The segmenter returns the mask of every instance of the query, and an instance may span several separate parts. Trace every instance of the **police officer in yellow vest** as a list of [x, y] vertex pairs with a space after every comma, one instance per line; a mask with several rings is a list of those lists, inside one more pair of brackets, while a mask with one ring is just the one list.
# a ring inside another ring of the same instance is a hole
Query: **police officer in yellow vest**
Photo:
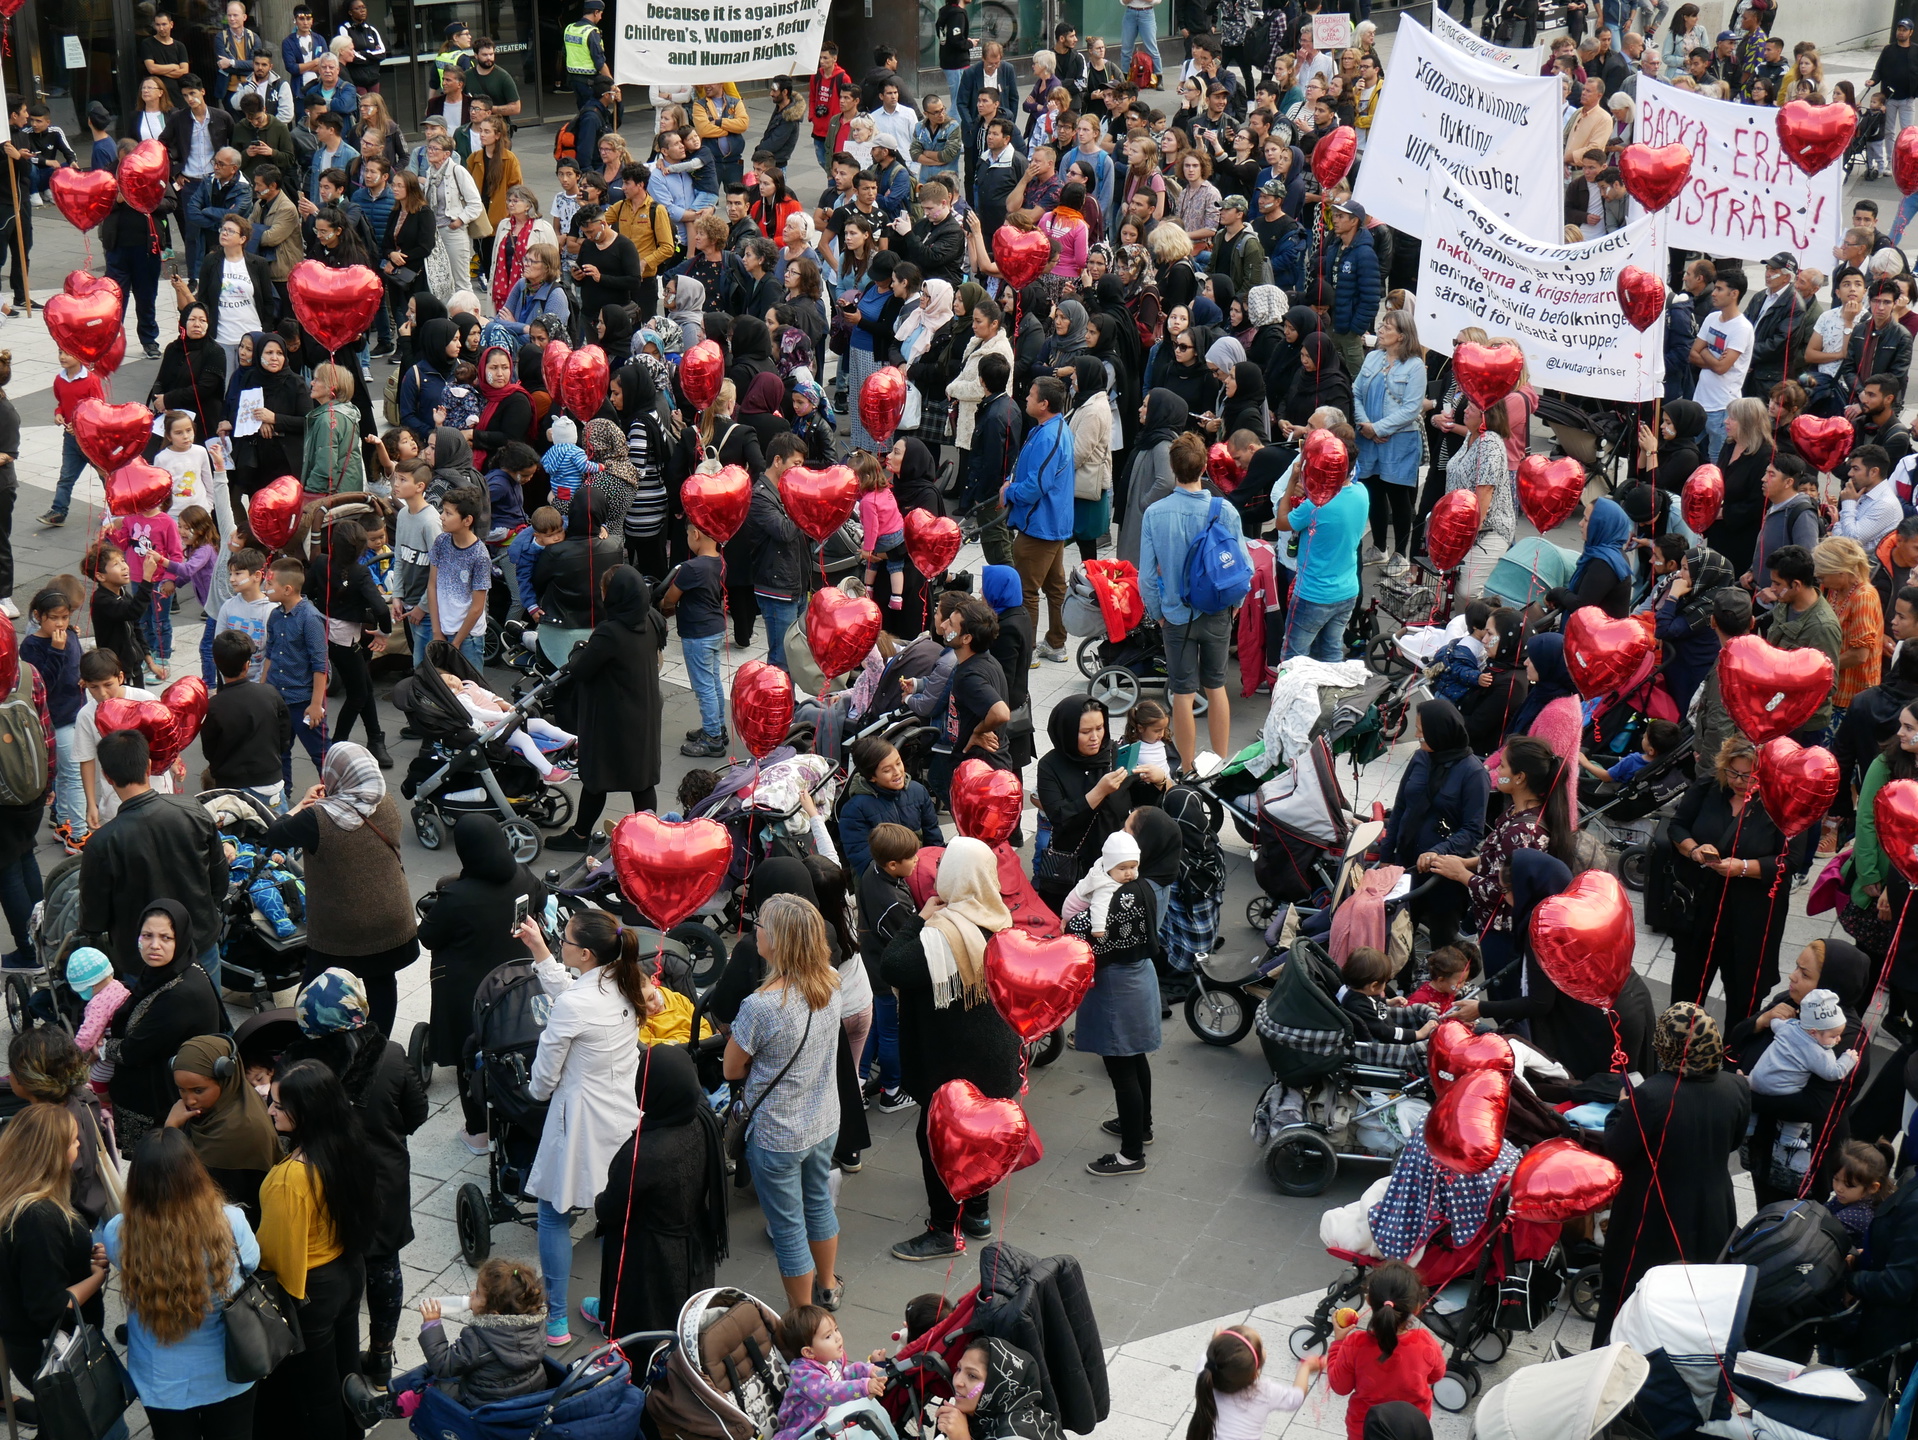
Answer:
[[581, 108], [591, 103], [600, 88], [596, 81], [611, 78], [599, 22], [604, 9], [603, 0], [585, 0], [582, 19], [566, 26], [563, 32], [566, 69]]
[[469, 70], [473, 64], [472, 39], [470, 28], [463, 22], [456, 21], [447, 23], [443, 49], [433, 59], [431, 71], [430, 96], [436, 100], [443, 90], [442, 80], [448, 70]]

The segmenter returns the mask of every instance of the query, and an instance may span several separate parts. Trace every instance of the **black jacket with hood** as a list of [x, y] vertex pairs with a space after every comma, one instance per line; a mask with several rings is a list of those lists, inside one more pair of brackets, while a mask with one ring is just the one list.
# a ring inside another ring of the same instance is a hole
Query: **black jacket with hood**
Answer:
[[577, 693], [577, 729], [580, 736], [580, 782], [587, 791], [629, 791], [641, 795], [657, 786], [661, 771], [661, 694], [659, 684], [659, 652], [664, 639], [664, 620], [653, 608], [650, 588], [636, 569], [617, 565], [605, 583], [599, 621], [585, 645], [570, 663]]
[[1110, 1414], [1110, 1393], [1102, 1343], [1079, 1260], [1068, 1254], [1040, 1259], [1003, 1241], [991, 1241], [981, 1253], [981, 1274], [987, 1281], [981, 1286], [973, 1326], [980, 1334], [996, 1337], [1020, 1348], [1035, 1362], [1045, 1407], [1065, 1429], [1090, 1435]]
[[736, 538], [743, 553], [749, 556], [753, 588], [761, 593], [797, 600], [805, 595], [810, 549], [806, 537], [787, 512], [774, 481], [762, 474], [754, 482], [748, 515]]
[[452, 839], [462, 867], [458, 875], [440, 881], [433, 905], [419, 925], [419, 942], [431, 952], [431, 1021], [433, 1063], [454, 1066], [461, 1063], [462, 1045], [472, 1029], [472, 1001], [481, 979], [500, 964], [529, 957], [527, 949], [513, 932], [516, 905], [522, 897], [535, 914], [544, 903], [547, 888], [524, 866], [514, 861], [499, 821], [490, 815], [468, 814], [457, 822]]
[[609, 509], [592, 486], [581, 486], [575, 493], [569, 511], [565, 537], [558, 544], [539, 548], [534, 559], [533, 588], [542, 609], [564, 626], [588, 629], [597, 621], [599, 579], [624, 561], [624, 548], [617, 534], [597, 539], [597, 529], [610, 523], [604, 519]]

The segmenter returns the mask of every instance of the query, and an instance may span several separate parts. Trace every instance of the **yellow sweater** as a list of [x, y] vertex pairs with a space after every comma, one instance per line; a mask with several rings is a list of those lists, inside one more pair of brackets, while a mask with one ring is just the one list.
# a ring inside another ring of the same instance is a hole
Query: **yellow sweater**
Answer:
[[260, 1190], [261, 1221], [257, 1235], [262, 1267], [272, 1272], [290, 1296], [305, 1299], [308, 1273], [340, 1257], [344, 1252], [318, 1187], [317, 1176], [305, 1162], [290, 1158], [277, 1163], [266, 1175]]

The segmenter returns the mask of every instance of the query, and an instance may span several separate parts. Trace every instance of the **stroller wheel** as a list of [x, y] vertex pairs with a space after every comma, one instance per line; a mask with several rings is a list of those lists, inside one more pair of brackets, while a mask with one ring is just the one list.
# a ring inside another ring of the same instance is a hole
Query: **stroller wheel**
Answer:
[[1063, 1053], [1065, 1042], [1065, 1031], [1061, 1028], [1052, 1031], [1037, 1041], [1028, 1042], [1026, 1046], [1028, 1062], [1031, 1067], [1038, 1068], [1050, 1065]]
[[1077, 664], [1082, 674], [1088, 679], [1094, 679], [1106, 667], [1099, 653], [1103, 640], [1098, 635], [1083, 640], [1077, 651]]
[[1479, 1337], [1469, 1349], [1473, 1359], [1488, 1365], [1496, 1365], [1505, 1355], [1509, 1346], [1509, 1332], [1494, 1329]]
[[1305, 1126], [1296, 1126], [1282, 1132], [1265, 1154], [1265, 1168], [1269, 1179], [1281, 1193], [1299, 1197], [1316, 1196], [1329, 1187], [1337, 1174], [1337, 1155], [1329, 1139], [1319, 1131]]
[[725, 946], [712, 929], [696, 921], [688, 921], [672, 928], [667, 937], [686, 946], [692, 966], [691, 980], [695, 988], [702, 990], [716, 982], [726, 963], [727, 953]]
[[1650, 845], [1633, 845], [1620, 852], [1618, 863], [1619, 878], [1626, 887], [1634, 891], [1643, 892], [1647, 882], [1652, 855]]
[[1089, 695], [1103, 704], [1110, 714], [1117, 715], [1128, 713], [1140, 698], [1141, 688], [1139, 678], [1124, 667], [1112, 667], [1099, 671], [1088, 684]]
[[456, 1220], [462, 1255], [469, 1266], [477, 1266], [489, 1257], [491, 1246], [491, 1214], [485, 1190], [476, 1183], [466, 1183], [459, 1189], [456, 1204]]
[[435, 1064], [428, 1058], [428, 1048], [430, 1041], [430, 1025], [426, 1022], [416, 1022], [410, 1035], [407, 1050], [408, 1061], [418, 1074], [423, 1088], [429, 1088]]
[[541, 838], [537, 829], [529, 822], [523, 819], [516, 818], [502, 824], [502, 830], [510, 846], [513, 859], [520, 864], [530, 864], [539, 853], [541, 846]]
[[437, 813], [427, 806], [419, 805], [414, 808], [412, 816], [417, 839], [424, 849], [435, 850], [441, 847], [444, 839], [443, 827]]
[[1450, 1413], [1461, 1413], [1477, 1394], [1480, 1387], [1480, 1379], [1476, 1370], [1468, 1363], [1454, 1358], [1446, 1374], [1432, 1386], [1433, 1402]]
[[20, 1034], [33, 1028], [33, 1018], [30, 1006], [31, 992], [30, 983], [24, 975], [14, 974], [6, 977], [4, 994], [8, 1023], [13, 1033]]
[[1569, 1302], [1576, 1316], [1587, 1321], [1595, 1321], [1599, 1309], [1601, 1284], [1599, 1267], [1594, 1264], [1582, 1268], [1572, 1276], [1568, 1292]]
[[550, 830], [563, 828], [571, 822], [574, 814], [574, 803], [570, 794], [564, 790], [554, 786], [545, 786], [525, 813], [542, 829]]
[[1204, 1044], [1220, 1047], [1231, 1047], [1244, 1038], [1252, 1028], [1255, 1011], [1246, 994], [1235, 986], [1211, 989], [1194, 988], [1186, 997], [1184, 1011], [1187, 1025]]
[[1327, 1345], [1328, 1335], [1316, 1326], [1308, 1324], [1293, 1328], [1288, 1338], [1288, 1346], [1294, 1358], [1300, 1360], [1324, 1355]]
[[1248, 901], [1245, 911], [1245, 917], [1248, 924], [1254, 930], [1263, 934], [1277, 914], [1278, 902], [1268, 895], [1261, 894]]

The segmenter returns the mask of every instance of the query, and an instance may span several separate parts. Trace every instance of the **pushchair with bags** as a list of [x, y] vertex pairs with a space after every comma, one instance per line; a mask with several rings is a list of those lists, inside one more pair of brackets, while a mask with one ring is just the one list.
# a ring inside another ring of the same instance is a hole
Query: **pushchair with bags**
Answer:
[[[1072, 571], [1062, 619], [1069, 635], [1082, 637], [1077, 653], [1078, 669], [1088, 678], [1088, 693], [1115, 715], [1127, 714], [1140, 698], [1144, 687], [1165, 687], [1169, 678], [1161, 626], [1147, 615], [1139, 592], [1136, 566], [1121, 560], [1093, 560]], [[1194, 696], [1194, 715], [1205, 715], [1209, 703], [1202, 691]]]
[[646, 1392], [631, 1382], [635, 1355], [644, 1369], [645, 1358], [672, 1337], [665, 1332], [641, 1332], [624, 1336], [594, 1350], [568, 1366], [544, 1359], [549, 1388], [526, 1395], [492, 1402], [469, 1408], [431, 1383], [419, 1392], [419, 1405], [410, 1418], [410, 1429], [421, 1440], [560, 1440], [629, 1440], [640, 1432], [646, 1404]]
[[463, 1063], [469, 1070], [468, 1082], [484, 1100], [489, 1141], [487, 1187], [469, 1181], [457, 1191], [455, 1219], [463, 1258], [475, 1268], [490, 1255], [492, 1226], [511, 1220], [533, 1228], [536, 1215], [520, 1208], [526, 1177], [537, 1155], [548, 1107], [530, 1095], [531, 1072], [551, 1005], [531, 960], [518, 960], [498, 966], [480, 981], [473, 1000], [473, 1033], [467, 1044]]
[[273, 993], [295, 987], [303, 973], [308, 951], [304, 921], [304, 889], [299, 862], [289, 856], [264, 852], [256, 843], [275, 818], [262, 800], [243, 788], [205, 791], [197, 798], [218, 825], [223, 843], [234, 847], [229, 887], [221, 905], [221, 989], [248, 992], [258, 1009], [267, 1006]]

